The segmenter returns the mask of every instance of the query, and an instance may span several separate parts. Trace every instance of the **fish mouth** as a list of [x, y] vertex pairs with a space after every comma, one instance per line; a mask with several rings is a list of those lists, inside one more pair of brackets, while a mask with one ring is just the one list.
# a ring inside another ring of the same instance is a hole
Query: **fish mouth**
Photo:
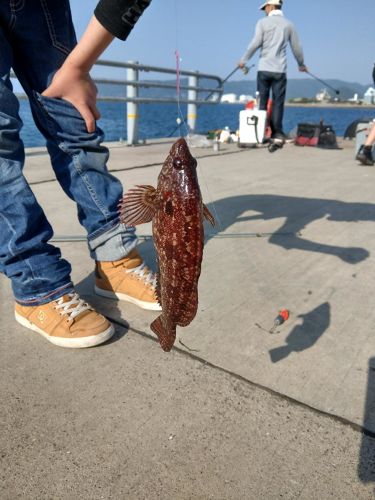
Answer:
[[172, 155], [179, 155], [179, 154], [188, 152], [190, 155], [190, 152], [186, 141], [185, 138], [181, 137], [172, 145], [171, 151], [170, 151]]
[[191, 154], [185, 138], [182, 137], [177, 140], [172, 146], [171, 150], [170, 151], [170, 155], [172, 159], [176, 159], [181, 160], [182, 164], [187, 165], [191, 163], [194, 159], [194, 158]]

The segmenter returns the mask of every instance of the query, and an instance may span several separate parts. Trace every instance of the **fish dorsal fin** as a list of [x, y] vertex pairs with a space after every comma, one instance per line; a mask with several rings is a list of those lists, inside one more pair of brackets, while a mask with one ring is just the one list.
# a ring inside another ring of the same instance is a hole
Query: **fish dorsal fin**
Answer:
[[128, 225], [133, 226], [151, 221], [155, 214], [157, 205], [157, 191], [153, 186], [145, 185], [137, 185], [136, 187], [128, 191], [124, 196], [119, 206], [120, 212], [120, 217], [121, 221]]
[[165, 325], [163, 324], [162, 315], [160, 315], [151, 323], [150, 327], [152, 331], [156, 334], [159, 340], [160, 344], [162, 348], [165, 352], [169, 352], [172, 348], [175, 341], [176, 335], [176, 324], [174, 323], [169, 324]]
[[203, 205], [203, 214], [206, 220], [207, 220], [212, 224], [210, 225], [215, 226], [215, 219], [213, 215], [211, 213], [208, 208], [204, 203]]

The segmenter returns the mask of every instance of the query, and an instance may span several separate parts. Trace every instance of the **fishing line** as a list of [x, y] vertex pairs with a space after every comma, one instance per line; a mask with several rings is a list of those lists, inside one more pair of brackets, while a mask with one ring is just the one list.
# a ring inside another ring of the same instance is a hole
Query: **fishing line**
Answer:
[[[175, 52], [176, 62], [176, 87], [177, 109], [177, 128], [179, 128], [181, 138], [183, 136], [181, 128], [184, 126], [186, 130], [186, 137], [189, 148], [191, 145], [191, 133], [182, 112], [180, 103], [181, 87], [180, 83], [181, 81], [180, 66], [181, 58], [180, 58], [178, 33], [179, 21], [178, 17], [177, 0], [174, 1], [175, 8], [175, 25], [176, 29], [175, 33], [176, 41], [176, 48]], [[208, 188], [208, 185], [205, 176], [201, 167], [200, 166], [200, 171], [208, 194], [212, 205], [215, 219], [222, 232], [223, 228], [220, 218], [218, 214], [212, 197]]]
[[175, 52], [176, 64], [176, 89], [177, 111], [177, 116], [176, 120], [177, 124], [177, 128], [179, 129], [181, 138], [183, 136], [181, 128], [185, 125], [186, 132], [188, 135], [189, 131], [181, 109], [181, 105], [180, 101], [181, 97], [181, 78], [180, 67], [181, 59], [179, 49], [179, 35], [178, 31], [179, 23], [179, 19], [177, 1], [179, 0], [175, 0], [174, 4], [175, 10], [175, 44], [176, 48]]
[[181, 91], [180, 86], [180, 80], [181, 82], [180, 73], [180, 64], [181, 60], [179, 51], [177, 48], [175, 52], [176, 60], [176, 85], [177, 107], [177, 117], [176, 121], [180, 130], [180, 136], [182, 137], [181, 125], [185, 126], [187, 134], [189, 134], [189, 131], [185, 120], [181, 109], [180, 100]]
[[[181, 61], [179, 49], [179, 32], [178, 34], [179, 21], [177, 3], [178, 0], [175, 0], [174, 4], [175, 8], [175, 23], [176, 31], [175, 29], [176, 47], [175, 53], [176, 61], [176, 86], [177, 108], [177, 128], [179, 128], [181, 138], [183, 136], [181, 128], [185, 126], [186, 132], [186, 137], [189, 148], [191, 145], [191, 133], [185, 119], [181, 109], [180, 101], [181, 91], [181, 86], [180, 84], [181, 80], [180, 65]], [[199, 167], [204, 183], [212, 205], [215, 219], [221, 231], [223, 231], [223, 227], [219, 216], [216, 209], [212, 196], [211, 196], [205, 176], [201, 167]], [[230, 76], [238, 69], [236, 67]]]
[[[215, 89], [214, 89], [205, 97], [204, 101], [208, 101], [209, 98], [220, 90], [224, 84], [239, 68], [237, 65], [222, 81], [220, 85]], [[244, 66], [243, 70], [244, 74], [247, 74], [251, 68], [256, 65], [254, 65], [254, 64], [249, 67]], [[172, 137], [176, 131], [178, 127], [178, 126], [167, 136], [168, 137]], [[202, 104], [197, 105], [197, 110], [199, 109]]]
[[[278, 236], [287, 237], [298, 237], [302, 236], [302, 232], [283, 232], [279, 231], [271, 232], [260, 232], [226, 233], [218, 231], [219, 232], [206, 233], [205, 239], [228, 239], [251, 238], [266, 238]], [[87, 242], [87, 236], [81, 235], [54, 235], [50, 241], [53, 242], [65, 243], [69, 242], [74, 243], [83, 242]], [[153, 241], [153, 236], [151, 235], [137, 234], [137, 238], [142, 241]]]
[[[224, 228], [218, 213], [216, 209], [215, 203], [208, 187], [208, 184], [202, 168], [200, 166], [200, 171], [202, 175], [203, 180], [213, 209], [213, 214], [218, 225], [219, 229], [216, 233], [213, 233], [214, 235], [224, 231]], [[222, 82], [222, 86], [239, 68], [237, 65], [225, 78]], [[254, 65], [254, 64], [249, 67], [245, 66], [243, 69], [244, 74], [247, 74], [249, 71]], [[210, 97], [211, 93], [206, 98]]]

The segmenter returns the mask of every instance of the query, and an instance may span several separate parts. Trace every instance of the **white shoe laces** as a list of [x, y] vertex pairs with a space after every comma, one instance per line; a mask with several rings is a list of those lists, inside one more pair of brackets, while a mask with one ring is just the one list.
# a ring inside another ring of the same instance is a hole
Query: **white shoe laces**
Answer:
[[135, 268], [127, 269], [126, 273], [134, 273], [143, 280], [146, 284], [151, 284], [155, 289], [156, 285], [156, 275], [151, 270], [147, 268], [146, 264], [143, 261], [143, 263], [136, 267]]
[[66, 294], [72, 299], [64, 302], [62, 297], [56, 301], [55, 309], [58, 310], [61, 315], [67, 315], [70, 319], [74, 319], [78, 315], [83, 312], [87, 310], [93, 310], [84, 300], [79, 297], [77, 292]]

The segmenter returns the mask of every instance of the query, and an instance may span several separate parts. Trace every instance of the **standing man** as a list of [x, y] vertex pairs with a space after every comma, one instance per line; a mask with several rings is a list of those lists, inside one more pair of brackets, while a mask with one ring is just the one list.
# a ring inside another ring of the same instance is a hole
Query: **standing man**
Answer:
[[261, 49], [257, 78], [257, 87], [260, 97], [259, 110], [266, 110], [271, 88], [272, 89], [273, 107], [270, 125], [273, 139], [284, 139], [283, 127], [282, 125], [287, 82], [286, 73], [287, 69], [286, 48], [289, 43], [301, 72], [308, 72], [304, 63], [303, 52], [295, 29], [292, 23], [284, 17], [282, 10], [282, 0], [268, 0], [259, 8], [266, 12], [266, 17], [257, 22], [254, 36], [238, 65], [241, 69], [254, 54], [257, 50]]

